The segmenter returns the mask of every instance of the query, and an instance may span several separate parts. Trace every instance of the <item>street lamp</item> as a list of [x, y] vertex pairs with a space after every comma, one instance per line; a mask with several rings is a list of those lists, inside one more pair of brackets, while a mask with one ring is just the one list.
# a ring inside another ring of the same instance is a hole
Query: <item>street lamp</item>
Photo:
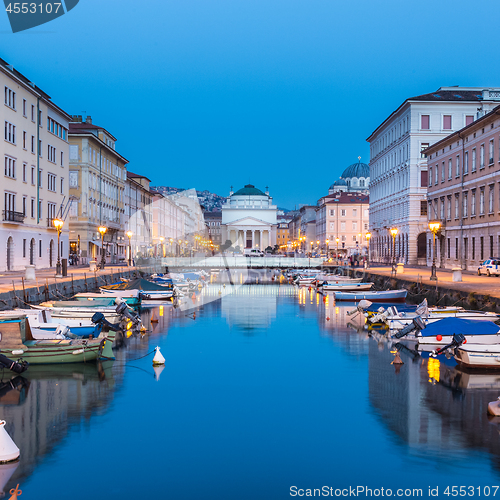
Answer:
[[128, 260], [129, 268], [131, 265], [131, 238], [133, 234], [130, 230], [126, 232], [126, 234], [129, 240], [129, 256]]
[[431, 270], [431, 275], [430, 280], [432, 280], [437, 281], [436, 266], [436, 235], [439, 230], [440, 230], [441, 224], [439, 221], [432, 221], [434, 222], [429, 222], [429, 228], [430, 230], [433, 234], [433, 260]]
[[339, 262], [338, 246], [339, 244], [339, 239], [337, 236], [335, 240], [336, 242], [336, 252], [337, 266]]
[[107, 230], [108, 229], [104, 226], [100, 226], [99, 225], [98, 230], [101, 235], [101, 248], [102, 252], [101, 261], [101, 269], [104, 269], [105, 265], [105, 260], [104, 241], [104, 236]]
[[161, 254], [161, 258], [165, 258], [164, 251], [163, 243], [165, 239], [163, 236], [160, 236], [159, 241], [160, 239]]
[[391, 234], [393, 239], [393, 253], [392, 266], [392, 270], [391, 274], [394, 273], [395, 275], [395, 240], [396, 236], [398, 233], [398, 229], [396, 228], [391, 228], [390, 231]]
[[58, 239], [58, 244], [57, 242], [58, 248], [57, 255], [56, 272], [56, 276], [58, 277], [62, 277], [61, 267], [60, 254], [60, 236], [64, 222], [64, 221], [58, 218], [53, 219], [53, 224], [57, 231]]
[[365, 236], [367, 241], [367, 264], [366, 268], [368, 269], [369, 268], [370, 250], [370, 240], [371, 236], [372, 236], [370, 232], [367, 232]]
[[328, 260], [329, 257], [329, 239], [327, 239], [325, 240], [326, 246], [326, 256]]

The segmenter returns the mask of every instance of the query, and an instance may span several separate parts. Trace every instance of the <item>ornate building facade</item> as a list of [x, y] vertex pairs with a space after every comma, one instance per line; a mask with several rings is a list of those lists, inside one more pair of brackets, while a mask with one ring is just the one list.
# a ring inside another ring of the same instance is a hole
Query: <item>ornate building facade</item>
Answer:
[[273, 203], [268, 191], [263, 192], [249, 183], [243, 188], [235, 192], [231, 191], [226, 203], [222, 207], [222, 242], [230, 240], [233, 246], [238, 246], [242, 248], [257, 248], [264, 250], [269, 246], [273, 247], [277, 242], [277, 207]]

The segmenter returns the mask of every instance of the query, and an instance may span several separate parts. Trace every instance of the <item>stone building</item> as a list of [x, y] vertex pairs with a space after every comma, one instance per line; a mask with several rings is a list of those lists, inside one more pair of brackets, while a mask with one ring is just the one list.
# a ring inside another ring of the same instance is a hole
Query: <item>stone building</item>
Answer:
[[[0, 85], [4, 99], [4, 105], [1, 110], [5, 140], [1, 142], [0, 152], [4, 166], [3, 189], [3, 204], [0, 232], [3, 249], [0, 253], [0, 271], [24, 270], [26, 265], [33, 265], [37, 268], [55, 267], [57, 258], [57, 232], [53, 224], [54, 217], [66, 218], [68, 207], [68, 129], [71, 116], [56, 105], [47, 94], [4, 60], [0, 58]], [[60, 258], [68, 258], [68, 243], [69, 225], [66, 221], [62, 229], [60, 241]]]
[[[436, 238], [436, 257], [438, 267], [472, 269], [476, 268], [484, 259], [500, 256], [500, 105], [490, 112], [480, 117], [467, 126], [449, 135], [425, 150], [428, 164], [429, 177], [428, 198], [428, 221], [440, 221], [441, 226]], [[434, 253], [432, 232], [427, 231], [427, 265], [432, 263]]]
[[222, 241], [230, 240], [234, 246], [240, 246], [240, 248], [257, 248], [264, 250], [269, 246], [274, 247], [277, 241], [276, 235], [277, 225], [277, 207], [273, 203], [268, 191], [263, 192], [249, 183], [243, 188], [233, 193], [232, 188], [226, 203], [222, 207]]
[[89, 115], [84, 122], [81, 116], [74, 116], [69, 126], [69, 193], [72, 198], [69, 212], [71, 253], [79, 257], [80, 263], [86, 264], [91, 260], [100, 259], [102, 238], [98, 230], [100, 226], [106, 227], [104, 243], [107, 262], [118, 263], [125, 260], [127, 240], [124, 233], [125, 211], [125, 184], [127, 176], [126, 166], [128, 161], [116, 151], [116, 138], [106, 129], [93, 123]]
[[389, 259], [393, 240], [388, 230], [393, 227], [399, 229], [396, 241], [396, 254], [403, 263], [426, 265], [427, 217], [427, 186], [428, 180], [427, 161], [424, 150], [454, 132], [473, 122], [478, 114], [490, 111], [500, 100], [500, 89], [452, 87], [442, 87], [435, 92], [408, 98], [377, 127], [367, 140], [370, 144], [370, 229], [373, 235], [370, 244], [374, 260], [383, 261]]

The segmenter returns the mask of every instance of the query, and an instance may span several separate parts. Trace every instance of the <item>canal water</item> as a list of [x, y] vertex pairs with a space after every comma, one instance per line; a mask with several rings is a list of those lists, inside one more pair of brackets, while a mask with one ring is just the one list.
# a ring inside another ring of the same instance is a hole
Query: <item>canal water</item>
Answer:
[[[150, 330], [144, 337], [131, 336], [116, 352], [117, 361], [94, 365], [30, 368], [25, 377], [13, 378], [4, 371], [0, 391], [0, 418], [7, 420], [7, 430], [21, 450], [20, 463], [0, 466], [0, 483], [9, 498], [9, 490], [19, 484], [23, 499], [207, 499], [286, 499], [296, 492], [324, 488], [371, 488], [374, 495], [420, 488], [426, 498], [430, 486], [444, 499], [447, 486], [475, 487], [475, 496], [486, 496], [485, 488], [500, 484], [500, 423], [487, 417], [486, 405], [500, 394], [500, 374], [469, 374], [458, 371], [451, 359], [430, 360], [410, 349], [402, 352], [403, 366], [393, 366], [394, 348], [378, 334], [368, 335], [362, 316], [348, 316], [353, 304], [341, 305], [308, 290], [285, 285], [213, 286], [186, 300], [189, 307], [156, 306], [143, 312], [143, 320]], [[164, 367], [153, 370], [151, 350], [158, 345], [167, 361]]]

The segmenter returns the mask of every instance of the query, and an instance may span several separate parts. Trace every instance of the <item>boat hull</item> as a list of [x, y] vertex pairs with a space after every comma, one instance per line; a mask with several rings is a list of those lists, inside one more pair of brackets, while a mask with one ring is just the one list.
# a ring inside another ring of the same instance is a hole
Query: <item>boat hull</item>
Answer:
[[455, 359], [459, 365], [470, 368], [491, 369], [500, 370], [500, 345], [490, 346], [474, 346], [472, 345], [466, 348], [462, 347], [458, 349], [455, 355]]
[[352, 292], [333, 292], [335, 296], [335, 301], [344, 301], [357, 302], [363, 300], [367, 300], [373, 302], [405, 302], [407, 294], [407, 290], [395, 290], [393, 291], [371, 292], [350, 293]]
[[369, 291], [374, 283], [341, 283], [335, 284], [331, 283], [333, 284], [329, 284], [318, 286], [319, 289], [326, 292], [336, 291], [343, 292], [354, 292]]

